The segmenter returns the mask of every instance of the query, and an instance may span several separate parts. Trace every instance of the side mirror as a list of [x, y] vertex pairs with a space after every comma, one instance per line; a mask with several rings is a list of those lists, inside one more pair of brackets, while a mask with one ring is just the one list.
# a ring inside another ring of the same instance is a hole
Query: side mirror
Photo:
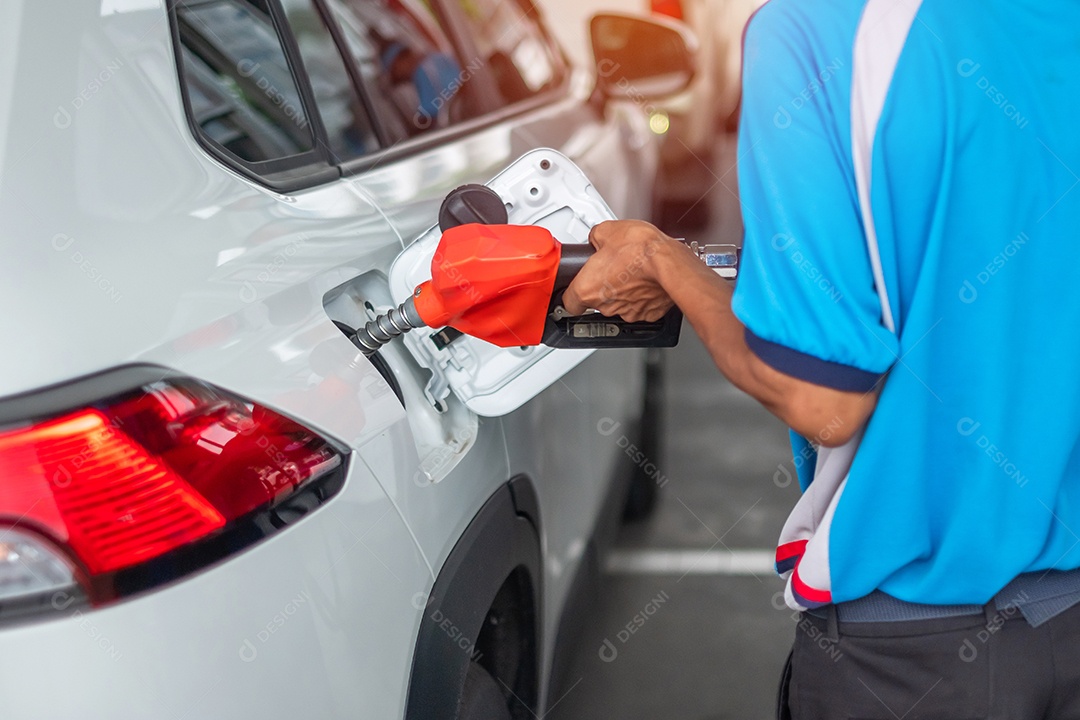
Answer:
[[593, 16], [590, 22], [590, 34], [597, 71], [597, 93], [606, 98], [631, 99], [637, 101], [659, 99], [679, 93], [688, 86], [696, 71], [697, 40], [688, 27], [679, 21], [654, 18], [648, 19], [631, 15], [615, 13], [602, 13]]

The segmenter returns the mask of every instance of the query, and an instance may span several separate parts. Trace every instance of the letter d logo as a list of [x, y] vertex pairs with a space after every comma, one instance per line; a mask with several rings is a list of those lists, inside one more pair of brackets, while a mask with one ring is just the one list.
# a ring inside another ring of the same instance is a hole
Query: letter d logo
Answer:
[[249, 59], [243, 58], [238, 62], [236, 66], [238, 73], [245, 78], [250, 78], [260, 67], [259, 63]]
[[621, 65], [613, 60], [609, 59], [602, 59], [597, 67], [598, 76], [605, 79], [609, 78], [617, 72], [621, 67]]
[[791, 127], [792, 123], [792, 117], [789, 111], [783, 106], [779, 106], [777, 112], [774, 116], [774, 125], [781, 130], [785, 130]]
[[74, 238], [62, 233], [60, 233], [53, 236], [51, 243], [52, 248], [59, 252], [66, 251], [74, 242]]
[[65, 610], [73, 603], [75, 598], [68, 593], [61, 591], [54, 594], [51, 600], [51, 603], [54, 609], [59, 610]]
[[795, 238], [788, 234], [784, 233], [779, 233], [774, 235], [771, 241], [771, 245], [775, 251], [783, 252], [789, 249], [795, 242]]
[[621, 423], [610, 418], [602, 418], [597, 425], [597, 430], [602, 436], [609, 437], [615, 433], [621, 427]]
[[967, 280], [966, 279], [963, 285], [959, 292], [960, 301], [966, 304], [973, 304], [978, 298], [978, 292], [974, 285]]
[[239, 296], [242, 302], [246, 304], [254, 303], [258, 298], [258, 293], [254, 286], [251, 282], [245, 281], [239, 292]]
[[256, 659], [258, 652], [255, 646], [247, 639], [245, 639], [244, 643], [239, 649], [238, 654], [242, 661], [246, 663], [250, 663]]
[[58, 106], [57, 112], [54, 114], [53, 123], [56, 128], [63, 130], [69, 128], [72, 121], [70, 113], [62, 106]]
[[969, 437], [972, 435], [981, 427], [981, 423], [969, 418], [962, 418], [957, 425], [957, 430], [959, 434], [965, 437]]
[[792, 475], [785, 465], [779, 465], [777, 471], [774, 475], [774, 484], [778, 487], [782, 489], [789, 487], [793, 481]]
[[977, 72], [981, 68], [981, 64], [977, 63], [970, 59], [964, 59], [957, 64], [957, 71], [959, 75], [965, 78], [969, 78]]
[[618, 649], [609, 641], [611, 640], [605, 638], [603, 645], [599, 648], [598, 655], [603, 662], [608, 663], [615, 661], [618, 655]]

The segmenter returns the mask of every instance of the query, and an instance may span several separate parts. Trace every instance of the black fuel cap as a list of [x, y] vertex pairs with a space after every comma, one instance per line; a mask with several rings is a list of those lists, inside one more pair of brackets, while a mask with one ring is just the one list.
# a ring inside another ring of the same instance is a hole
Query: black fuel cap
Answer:
[[439, 210], [439, 227], [444, 232], [451, 228], [466, 224], [475, 223], [490, 225], [508, 224], [508, 213], [502, 198], [494, 191], [488, 187], [476, 184], [468, 184], [455, 189], [446, 196]]

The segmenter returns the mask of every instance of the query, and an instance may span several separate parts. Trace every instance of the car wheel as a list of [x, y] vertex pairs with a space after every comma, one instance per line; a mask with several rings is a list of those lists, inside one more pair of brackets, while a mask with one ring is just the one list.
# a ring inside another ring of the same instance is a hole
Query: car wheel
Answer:
[[470, 662], [465, 681], [457, 716], [458, 720], [513, 720], [508, 708], [507, 700], [497, 682], [488, 671], [476, 662]]
[[648, 351], [646, 369], [644, 399], [642, 413], [641, 432], [639, 446], [648, 462], [639, 463], [634, 469], [622, 517], [627, 521], [638, 521], [646, 519], [653, 513], [659, 498], [659, 485], [662, 477], [657, 469], [662, 466], [661, 443], [663, 424], [663, 406], [664, 390], [663, 357], [662, 351], [654, 349]]

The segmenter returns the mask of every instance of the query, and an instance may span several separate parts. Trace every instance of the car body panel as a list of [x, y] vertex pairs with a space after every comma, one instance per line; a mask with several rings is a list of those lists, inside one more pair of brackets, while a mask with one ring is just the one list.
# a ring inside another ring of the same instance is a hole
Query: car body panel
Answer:
[[[591, 538], [591, 532], [603, 512], [611, 481], [627, 466], [619, 441], [634, 435], [629, 423], [640, 415], [645, 379], [640, 369], [644, 361], [644, 351], [602, 350], [598, 354], [614, 356], [601, 362], [587, 361], [523, 408], [502, 419], [508, 438], [527, 436], [531, 428], [542, 427], [546, 442], [531, 444], [509, 442], [511, 471], [536, 478], [540, 507], [548, 603], [544, 608], [544, 657], [553, 658], [559, 618], [563, 615], [565, 600]], [[624, 431], [610, 435], [603, 434], [617, 422]], [[572, 512], [566, 498], [573, 497], [579, 508]]]
[[[4, 313], [3, 328], [12, 345], [0, 364], [0, 400], [125, 365], [151, 364], [188, 374], [286, 414], [350, 449], [349, 479], [339, 496], [298, 524], [204, 572], [133, 599], [66, 617], [0, 629], [0, 693], [12, 717], [146, 716], [263, 717], [303, 712], [316, 717], [401, 717], [424, 595], [465, 527], [491, 494], [516, 473], [528, 473], [536, 485], [543, 513], [545, 645], [541, 666], [546, 671], [568, 583], [601, 510], [620, 449], [595, 429], [603, 417], [629, 421], [640, 410], [641, 352], [601, 352], [506, 418], [477, 419], [459, 411], [425, 414], [416, 406], [421, 380], [405, 354], [388, 349], [385, 355], [410, 399], [407, 411], [379, 372], [334, 325], [324, 305], [327, 295], [365, 275], [376, 284], [401, 248], [433, 223], [441, 196], [457, 184], [485, 181], [525, 151], [546, 144], [570, 156], [589, 175], [617, 214], [643, 215], [648, 204], [658, 154], [639, 108], [615, 103], [598, 115], [578, 89], [488, 127], [464, 128], [410, 148], [408, 143], [361, 173], [288, 195], [269, 191], [210, 158], [193, 137], [184, 113], [166, 12], [160, 2], [109, 0], [100, 4], [67, 3], [63, 23], [46, 4], [12, 0], [3, 4], [1, 36], [15, 39], [0, 49], [0, 84], [0, 243], [4, 251], [0, 303], [21, 311]], [[445, 477], [433, 484], [419, 476], [420, 448], [437, 446], [473, 422], [475, 435]], [[295, 610], [264, 645], [257, 638], [291, 602]], [[255, 644], [258, 659], [244, 663], [245, 640]], [[120, 654], [113, 660], [101, 637]]]
[[[343, 264], [346, 273], [390, 261], [400, 240], [371, 202], [335, 184], [287, 197], [260, 188], [208, 159], [191, 136], [180, 101], [167, 21], [161, 11], [132, 12], [84, 23], [86, 32], [62, 42], [31, 42], [35, 31], [49, 27], [49, 9], [29, 3], [23, 17], [23, 54], [36, 72], [17, 77], [11, 103], [22, 111], [11, 116], [6, 143], [8, 158], [0, 177], [0, 239], [8, 262], [0, 298], [10, 308], [35, 297], [34, 313], [12, 313], [4, 322], [12, 336], [35, 337], [35, 353], [9, 354], [0, 377], [0, 398], [133, 361], [183, 337], [197, 344], [196, 333], [226, 333], [225, 326], [273, 325], [277, 317], [261, 318], [252, 306], [284, 290], [294, 292], [277, 326], [321, 313], [318, 275]], [[155, 123], [116, 108], [153, 108]], [[81, 77], [62, 77], [69, 66], [85, 68]], [[294, 289], [310, 280], [313, 297]], [[101, 336], [103, 322], [111, 329], [106, 342]], [[60, 107], [67, 115], [52, 123]], [[225, 337], [204, 343], [222, 345]]]
[[160, 717], [401, 717], [415, 635], [423, 605], [414, 598], [431, 587], [432, 578], [403, 523], [366, 468], [354, 462], [343, 493], [317, 513], [240, 556], [170, 586], [92, 612], [55, 601], [61, 618], [4, 629], [0, 635], [0, 686], [5, 718], [44, 719], [92, 716], [125, 719]]

